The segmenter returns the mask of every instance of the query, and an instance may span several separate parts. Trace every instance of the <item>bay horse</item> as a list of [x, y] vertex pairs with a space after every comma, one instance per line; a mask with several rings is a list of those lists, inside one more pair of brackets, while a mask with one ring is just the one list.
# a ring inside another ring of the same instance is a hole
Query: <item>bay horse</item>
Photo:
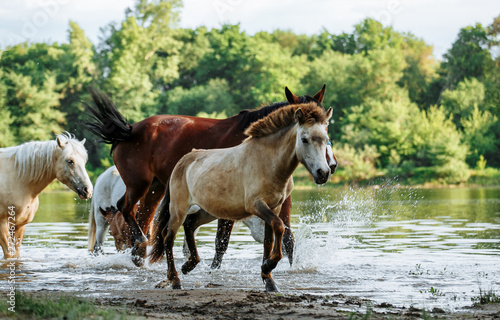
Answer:
[[[146, 254], [147, 239], [145, 235], [153, 219], [157, 207], [164, 195], [167, 183], [173, 169], [178, 160], [194, 148], [208, 149], [234, 147], [246, 138], [244, 131], [249, 125], [276, 110], [293, 103], [316, 102], [319, 106], [323, 100], [326, 86], [324, 85], [313, 97], [308, 96], [298, 97], [286, 88], [287, 102], [277, 103], [251, 111], [245, 110], [234, 116], [222, 120], [176, 115], [155, 115], [131, 125], [123, 117], [109, 98], [96, 90], [90, 90], [95, 107], [87, 106], [92, 121], [85, 123], [88, 129], [102, 139], [103, 142], [111, 144], [113, 160], [126, 186], [126, 191], [116, 206], [130, 227], [133, 247], [132, 254], [134, 263], [140, 267]], [[280, 216], [286, 227], [283, 241], [291, 264], [293, 260], [294, 239], [290, 226], [291, 199], [286, 199]], [[219, 221], [217, 235], [219, 242], [215, 245], [224, 252], [233, 226], [233, 221]], [[199, 216], [193, 216], [185, 222], [191, 224], [206, 223]], [[142, 204], [135, 217], [132, 210], [139, 200]], [[220, 261], [212, 266], [220, 267]]]
[[18, 146], [4, 148], [0, 149], [0, 243], [2, 247], [5, 259], [12, 258], [19, 258], [21, 244], [27, 224], [32, 221], [39, 205], [38, 196], [55, 178], [66, 185], [82, 199], [87, 199], [91, 197], [93, 188], [85, 168], [87, 157], [87, 152], [84, 146], [85, 139], [80, 142], [67, 132], [57, 135], [55, 140], [27, 142]]
[[[327, 126], [332, 114], [332, 107], [326, 111], [315, 103], [307, 103], [287, 106], [273, 112], [266, 117], [252, 124], [244, 131], [249, 137], [241, 144], [232, 148], [204, 150], [193, 150], [179, 160], [172, 172], [164, 202], [159, 213], [158, 222], [154, 228], [154, 244], [150, 256], [150, 262], [158, 262], [165, 252], [168, 267], [167, 278], [160, 286], [171, 283], [173, 289], [182, 289], [181, 283], [176, 271], [173, 254], [173, 244], [178, 230], [188, 215], [202, 211], [219, 219], [240, 220], [255, 215], [266, 222], [265, 230], [264, 253], [261, 274], [267, 291], [279, 291], [270, 273], [282, 258], [282, 237], [285, 230], [283, 222], [278, 216], [285, 200], [289, 197], [293, 187], [292, 173], [301, 162], [313, 177], [316, 184], [323, 184], [327, 182], [331, 174], [325, 155], [328, 141]], [[185, 236], [191, 256], [181, 268], [184, 274], [194, 269], [200, 260], [197, 252], [193, 229], [185, 229]]]

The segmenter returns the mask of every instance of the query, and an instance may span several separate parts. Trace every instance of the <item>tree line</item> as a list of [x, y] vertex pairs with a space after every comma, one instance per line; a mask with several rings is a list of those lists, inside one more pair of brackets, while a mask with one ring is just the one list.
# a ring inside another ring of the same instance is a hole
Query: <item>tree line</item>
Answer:
[[329, 131], [340, 164], [339, 177], [348, 180], [371, 179], [381, 175], [456, 183], [468, 181], [471, 172], [500, 167], [500, 62], [499, 51], [500, 15], [487, 26], [479, 24], [462, 28], [441, 62], [435, 59], [432, 47], [411, 33], [399, 32], [372, 19], [368, 18], [355, 25], [351, 33], [332, 34], [326, 30], [314, 35], [296, 34], [285, 29], [248, 35], [237, 25], [227, 25], [209, 30], [204, 27], [193, 29], [178, 28], [181, 0], [156, 1], [138, 0], [133, 8], [128, 10], [120, 24], [110, 24], [102, 29], [99, 43], [92, 44], [77, 23], [69, 22], [68, 43], [23, 43], [5, 48], [0, 54], [0, 148], [35, 140], [51, 140], [54, 134], [66, 130], [93, 143], [88, 144], [90, 171], [96, 173], [111, 165], [108, 146], [95, 143], [96, 138], [84, 129], [83, 124], [87, 119], [84, 102], [90, 102], [88, 89], [94, 86], [109, 95], [122, 113], [133, 123], [155, 114], [178, 114], [217, 117], [227, 117], [246, 109], [285, 100], [284, 87], [288, 86], [296, 94], [314, 94], [326, 82], [325, 107], [333, 106], [334, 114]]

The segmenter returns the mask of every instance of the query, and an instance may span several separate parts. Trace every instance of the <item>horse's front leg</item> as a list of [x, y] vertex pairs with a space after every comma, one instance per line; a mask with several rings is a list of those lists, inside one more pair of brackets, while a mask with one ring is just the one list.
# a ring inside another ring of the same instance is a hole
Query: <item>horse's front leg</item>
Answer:
[[264, 254], [263, 263], [261, 269], [261, 275], [266, 287], [266, 291], [274, 292], [279, 291], [271, 275], [272, 270], [274, 270], [278, 263], [282, 258], [282, 239], [285, 228], [282, 220], [274, 214], [274, 213], [263, 201], [258, 201], [255, 208], [256, 215], [257, 215], [266, 222], [264, 245]]
[[223, 257], [227, 250], [230, 236], [234, 225], [234, 221], [229, 220], [219, 219], [218, 221], [218, 225], [215, 242], [215, 247], [216, 251], [211, 267], [212, 269], [216, 269], [220, 268]]
[[14, 258], [19, 258], [20, 252], [20, 247], [24, 236], [26, 225], [27, 224], [20, 226], [16, 226], [15, 235], [15, 253]]
[[290, 265], [291, 266], [293, 262], [294, 238], [293, 233], [291, 227], [291, 216], [292, 200], [290, 195], [285, 200], [282, 206], [279, 216], [284, 223], [285, 229], [283, 236], [283, 248], [285, 252], [288, 257]]
[[12, 243], [9, 243], [9, 240], [13, 239], [10, 236], [9, 230], [9, 226], [7, 220], [0, 222], [0, 244], [2, 248], [4, 255], [4, 259], [6, 259], [13, 258], [15, 254], [12, 250], [14, 248]]

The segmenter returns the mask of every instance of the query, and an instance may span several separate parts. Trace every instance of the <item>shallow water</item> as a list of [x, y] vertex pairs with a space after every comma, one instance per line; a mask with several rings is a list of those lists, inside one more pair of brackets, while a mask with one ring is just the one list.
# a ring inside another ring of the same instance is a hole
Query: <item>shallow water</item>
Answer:
[[[392, 185], [379, 187], [350, 189], [323, 187], [310, 190], [295, 190], [293, 194], [293, 226], [296, 242], [294, 264], [292, 268], [285, 257], [272, 274], [282, 293], [301, 293], [356, 296], [373, 300], [375, 304], [386, 302], [399, 306], [412, 306], [429, 309], [439, 307], [451, 311], [472, 305], [471, 298], [479, 296], [479, 290], [492, 290], [498, 294], [500, 289], [500, 188], [435, 189], [427, 190], [402, 188]], [[117, 253], [110, 235], [104, 248], [105, 256], [94, 257], [89, 255], [87, 249], [87, 219], [90, 202], [76, 200], [74, 194], [67, 192], [44, 193], [40, 200], [40, 208], [33, 222], [27, 226], [16, 274], [16, 288], [23, 290], [80, 290], [91, 295], [93, 291], [144, 289], [152, 288], [167, 275], [165, 262], [138, 268], [131, 262], [129, 253]], [[180, 275], [185, 289], [209, 286], [221, 286], [228, 288], [263, 290], [260, 272], [262, 245], [255, 242], [246, 226], [239, 224], [234, 229], [229, 247], [220, 270], [211, 270], [209, 266], [213, 257], [216, 222], [202, 228], [197, 236], [199, 252], [202, 261], [196, 269], [187, 275]], [[181, 247], [183, 235], [179, 233], [174, 253], [178, 270], [184, 261]], [[4, 267], [0, 270], [0, 279], [7, 277], [8, 268]]]

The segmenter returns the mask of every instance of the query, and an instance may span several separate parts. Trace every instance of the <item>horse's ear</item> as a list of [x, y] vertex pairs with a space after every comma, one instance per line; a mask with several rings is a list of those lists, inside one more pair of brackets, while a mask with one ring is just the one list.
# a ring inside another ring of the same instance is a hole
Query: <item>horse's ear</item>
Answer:
[[58, 146], [62, 149], [64, 149], [66, 146], [68, 142], [66, 141], [63, 142], [60, 138], [61, 137], [57, 137], [56, 139]]
[[287, 101], [291, 104], [299, 104], [299, 97], [298, 97], [291, 92], [288, 88], [289, 87], [285, 87], [285, 94], [287, 98]]
[[110, 213], [110, 211], [104, 210], [103, 209], [99, 207], [99, 210], [102, 215], [102, 216], [106, 218]]
[[80, 141], [82, 145], [84, 145], [86, 141], [86, 138], [84, 138], [84, 139]]
[[326, 84], [324, 84], [321, 90], [316, 93], [313, 97], [321, 103], [323, 102], [326, 86]]
[[299, 107], [295, 112], [295, 121], [300, 123], [300, 125], [303, 121], [302, 120], [304, 115], [302, 110]]
[[326, 117], [327, 117], [327, 121], [331, 118], [332, 114], [332, 107], [331, 107], [327, 110]]

